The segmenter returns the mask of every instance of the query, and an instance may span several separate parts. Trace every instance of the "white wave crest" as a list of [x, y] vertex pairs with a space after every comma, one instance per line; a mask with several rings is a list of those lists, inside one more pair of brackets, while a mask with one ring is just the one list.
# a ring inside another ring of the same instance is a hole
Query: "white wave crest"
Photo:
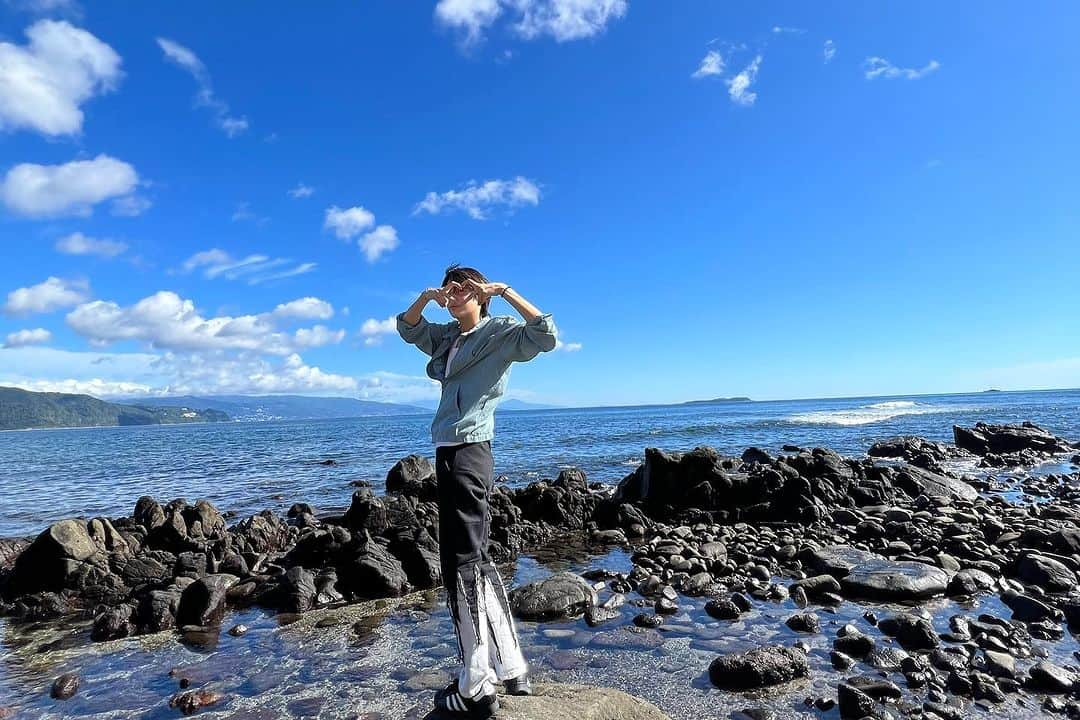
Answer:
[[945, 407], [921, 405], [913, 401], [898, 400], [881, 402], [858, 407], [805, 413], [793, 415], [787, 418], [788, 422], [807, 424], [853, 426], [882, 422], [898, 416], [931, 414], [958, 409]]

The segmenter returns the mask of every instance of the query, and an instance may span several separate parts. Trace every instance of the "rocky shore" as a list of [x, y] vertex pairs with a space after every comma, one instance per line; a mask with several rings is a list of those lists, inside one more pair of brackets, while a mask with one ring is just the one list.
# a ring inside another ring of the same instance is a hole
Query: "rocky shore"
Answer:
[[[807, 712], [838, 711], [842, 718], [902, 716], [952, 719], [1019, 701], [1080, 718], [1080, 670], [1048, 658], [1046, 648], [1080, 630], [1080, 474], [1027, 473], [1033, 465], [1080, 463], [1076, 445], [1032, 425], [980, 425], [954, 429], [954, 445], [907, 437], [879, 441], [864, 458], [845, 458], [827, 449], [787, 447], [777, 457], [754, 447], [733, 458], [704, 447], [678, 454], [647, 448], [644, 462], [614, 488], [591, 483], [576, 469], [516, 490], [497, 485], [492, 502], [492, 548], [502, 562], [568, 535], [630, 551], [633, 570], [557, 574], [512, 592], [513, 611], [524, 621], [541, 623], [577, 615], [625, 645], [651, 642], [652, 633], [675, 630], [685, 607], [700, 602], [718, 631], [764, 609], [795, 606], [780, 622], [800, 639], [733, 652], [720, 643], [701, 672], [719, 692], [744, 693], [805, 682], [814, 673], [814, 653], [825, 652], [837, 678], [831, 692], [807, 695]], [[384, 496], [360, 487], [344, 515], [327, 515], [299, 502], [283, 518], [267, 511], [232, 523], [207, 501], [140, 499], [130, 517], [63, 520], [34, 538], [0, 539], [0, 613], [21, 621], [73, 616], [91, 619], [94, 641], [172, 630], [185, 637], [218, 634], [225, 610], [254, 606], [295, 614], [440, 586], [434, 471], [425, 458], [409, 455], [390, 469]], [[980, 598], [996, 598], [1008, 612], [934, 615], [942, 596], [977, 606]], [[853, 601], [891, 608], [834, 628], [830, 618], [841, 603]], [[218, 700], [211, 691], [178, 687], [174, 706], [191, 713]], [[53, 687], [57, 702], [78, 693], [79, 677], [59, 677]], [[748, 701], [743, 717], [769, 717], [771, 712]]]

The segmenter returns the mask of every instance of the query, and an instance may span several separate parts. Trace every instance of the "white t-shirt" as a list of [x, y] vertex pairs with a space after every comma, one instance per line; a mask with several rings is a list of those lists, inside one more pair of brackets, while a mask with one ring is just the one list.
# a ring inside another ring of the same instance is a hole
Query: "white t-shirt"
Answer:
[[[461, 333], [458, 338], [451, 347], [448, 353], [446, 368], [446, 372], [448, 372], [455, 357], [464, 338], [476, 330], [479, 326], [479, 324], [468, 331]], [[454, 446], [466, 444], [462, 442], [453, 442], [446, 441], [442, 442], [437, 442], [435, 448], [446, 446]]]

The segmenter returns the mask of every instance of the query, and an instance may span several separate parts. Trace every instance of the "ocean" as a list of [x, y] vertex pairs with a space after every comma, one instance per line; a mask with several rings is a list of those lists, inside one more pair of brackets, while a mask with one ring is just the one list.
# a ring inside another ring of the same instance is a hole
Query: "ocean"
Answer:
[[[434, 456], [428, 431], [430, 415], [408, 416], [0, 432], [0, 537], [33, 534], [61, 518], [129, 515], [140, 495], [150, 495], [163, 502], [175, 498], [208, 499], [220, 509], [244, 516], [266, 509], [284, 512], [293, 502], [309, 502], [319, 511], [343, 510], [349, 503], [355, 480], [364, 480], [381, 490], [387, 471], [402, 457], [414, 453]], [[1080, 390], [1069, 390], [672, 405], [499, 412], [494, 450], [497, 474], [516, 487], [541, 478], [555, 478], [562, 468], [580, 466], [591, 480], [615, 484], [640, 462], [647, 446], [680, 451], [706, 444], [728, 454], [739, 454], [749, 445], [777, 451], [785, 444], [828, 447], [845, 454], [862, 454], [876, 440], [899, 434], [913, 434], [939, 440], [952, 440], [951, 425], [1030, 420], [1070, 439], [1080, 438]]]
[[[167, 720], [180, 715], [169, 703], [181, 676], [223, 694], [223, 701], [198, 716], [216, 720], [295, 718], [417, 720], [427, 714], [433, 689], [445, 685], [457, 670], [452, 629], [439, 592], [426, 592], [398, 604], [394, 601], [314, 611], [298, 620], [256, 607], [230, 610], [221, 628], [243, 623], [250, 630], [238, 638], [224, 632], [197, 641], [169, 632], [101, 643], [89, 641], [89, 620], [19, 623], [0, 619], [0, 716], [7, 705], [20, 719]], [[138, 496], [208, 498], [220, 508], [244, 515], [267, 508], [283, 511], [293, 502], [306, 501], [325, 511], [346, 506], [356, 479], [380, 486], [392, 463], [410, 453], [431, 453], [425, 415], [408, 417], [12, 432], [0, 433], [1, 535], [32, 534], [62, 517], [129, 514]], [[633, 469], [649, 445], [679, 451], [707, 443], [733, 455], [752, 445], [775, 451], [785, 444], [830, 447], [847, 454], [861, 454], [876, 440], [903, 433], [948, 441], [953, 423], [1034, 421], [1067, 438], [1080, 439], [1080, 390], [504, 412], [497, 417], [496, 470], [514, 485], [557, 475], [562, 467], [577, 465], [593, 479], [613, 484]], [[818, 610], [826, 629], [815, 635], [799, 635], [782, 622], [799, 609], [792, 600], [760, 603], [737, 622], [718, 622], [704, 611], [705, 598], [679, 597], [680, 611], [655, 632], [632, 633], [627, 617], [638, 610], [628, 605], [622, 619], [592, 629], [580, 618], [544, 623], [518, 622], [522, 646], [535, 680], [605, 685], [644, 696], [676, 720], [726, 717], [749, 704], [771, 709], [781, 717], [810, 717], [805, 697], [834, 697], [839, 677], [828, 658], [837, 626], [863, 623], [867, 610], [881, 617], [904, 608], [854, 601]], [[718, 691], [708, 679], [707, 666], [717, 653], [799, 641], [810, 645], [811, 679], [761, 696]], [[514, 587], [562, 570], [577, 572], [600, 567], [627, 573], [631, 567], [628, 549], [564, 543], [525, 554], [505, 572]], [[948, 618], [956, 613], [1008, 615], [999, 598], [990, 594], [968, 603], [942, 598], [925, 603], [938, 633], [949, 631]], [[65, 671], [78, 673], [82, 682], [77, 696], [61, 703], [48, 698], [52, 680]], [[1069, 665], [1080, 650], [1076, 637], [1068, 634], [1060, 642], [1038, 644], [1052, 661]], [[1016, 720], [1041, 716], [1038, 704], [1020, 697], [1003, 711]]]

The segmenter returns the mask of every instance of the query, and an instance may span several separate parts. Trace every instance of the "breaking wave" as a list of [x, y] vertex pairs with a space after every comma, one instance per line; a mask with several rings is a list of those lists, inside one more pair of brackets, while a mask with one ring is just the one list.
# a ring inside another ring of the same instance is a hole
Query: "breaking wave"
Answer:
[[931, 414], [958, 409], [939, 406], [921, 405], [913, 401], [899, 400], [881, 402], [857, 407], [811, 412], [793, 415], [787, 418], [788, 422], [805, 424], [853, 426], [882, 422], [899, 416]]

